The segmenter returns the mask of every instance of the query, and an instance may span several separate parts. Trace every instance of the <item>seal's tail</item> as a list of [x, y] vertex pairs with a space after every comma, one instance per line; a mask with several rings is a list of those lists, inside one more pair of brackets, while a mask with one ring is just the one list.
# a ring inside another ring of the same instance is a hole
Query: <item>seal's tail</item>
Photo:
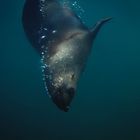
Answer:
[[104, 25], [104, 24], [112, 19], [112, 17], [108, 17], [110, 18], [106, 18], [101, 20], [96, 23], [96, 24], [90, 31], [92, 38], [95, 38], [100, 29], [101, 29], [102, 25]]

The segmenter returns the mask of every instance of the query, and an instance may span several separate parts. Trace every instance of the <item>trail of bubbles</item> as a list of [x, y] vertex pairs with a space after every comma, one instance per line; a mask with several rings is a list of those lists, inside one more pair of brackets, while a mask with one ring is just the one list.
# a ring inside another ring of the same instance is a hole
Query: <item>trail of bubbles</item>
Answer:
[[46, 92], [49, 97], [50, 95], [49, 94], [47, 85], [45, 77], [46, 77], [45, 72], [45, 68], [47, 68], [47, 64], [44, 63], [44, 61], [45, 55], [43, 51], [42, 53], [41, 56], [42, 54], [41, 59], [41, 63], [42, 77], [43, 81]]
[[74, 9], [74, 11], [78, 16], [80, 19], [84, 20], [84, 15], [85, 11], [84, 10], [80, 5], [78, 0], [74, 1], [76, 0], [69, 1], [71, 0], [62, 0], [61, 3], [65, 6], [72, 9], [73, 11]]
[[77, 14], [79, 18], [84, 19], [84, 13], [85, 13], [84, 9], [80, 6], [79, 1], [74, 1], [74, 3], [73, 1], [71, 5], [74, 10]]

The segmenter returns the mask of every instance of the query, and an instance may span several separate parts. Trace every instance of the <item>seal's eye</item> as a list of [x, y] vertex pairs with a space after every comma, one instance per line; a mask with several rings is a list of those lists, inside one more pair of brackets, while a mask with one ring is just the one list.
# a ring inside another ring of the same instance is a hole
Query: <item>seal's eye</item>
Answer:
[[74, 80], [75, 77], [74, 72], [71, 76], [71, 80]]

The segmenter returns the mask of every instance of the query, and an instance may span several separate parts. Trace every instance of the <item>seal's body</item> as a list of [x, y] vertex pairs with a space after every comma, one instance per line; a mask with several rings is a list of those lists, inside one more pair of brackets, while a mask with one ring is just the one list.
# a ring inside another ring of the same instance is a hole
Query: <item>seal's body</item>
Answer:
[[70, 8], [56, 0], [26, 0], [23, 12], [23, 25], [26, 33], [31, 43], [37, 50], [42, 56], [43, 66], [43, 71], [44, 75], [45, 83], [48, 89], [48, 92], [53, 101], [58, 107], [64, 111], [68, 111], [70, 103], [73, 97], [76, 90], [78, 80], [84, 68], [86, 61], [88, 55], [91, 49], [92, 43], [101, 26], [111, 18], [104, 19], [97, 23], [93, 29], [89, 29], [83, 24], [79, 18]]

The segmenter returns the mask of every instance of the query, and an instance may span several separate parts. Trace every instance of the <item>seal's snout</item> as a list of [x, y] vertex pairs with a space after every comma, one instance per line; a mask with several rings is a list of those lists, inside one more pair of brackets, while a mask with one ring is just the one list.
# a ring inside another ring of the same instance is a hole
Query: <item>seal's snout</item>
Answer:
[[69, 110], [69, 106], [73, 98], [75, 92], [74, 88], [70, 88], [66, 89], [62, 87], [63, 88], [58, 88], [55, 93], [53, 97], [52, 98], [53, 102], [62, 110], [66, 112]]

